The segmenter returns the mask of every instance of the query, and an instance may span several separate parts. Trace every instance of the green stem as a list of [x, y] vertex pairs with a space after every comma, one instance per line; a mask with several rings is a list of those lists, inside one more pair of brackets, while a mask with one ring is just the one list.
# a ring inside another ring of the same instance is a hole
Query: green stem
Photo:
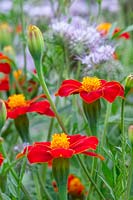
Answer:
[[104, 124], [104, 129], [101, 142], [101, 147], [105, 146], [106, 142], [106, 135], [107, 131], [108, 121], [110, 116], [112, 104], [108, 103], [107, 102], [107, 107], [106, 112]]
[[[32, 200], [28, 192], [25, 188], [25, 187], [22, 183], [21, 181], [21, 185], [19, 182], [19, 180], [18, 176], [14, 170], [12, 166], [10, 169], [10, 171], [12, 174], [14, 178], [17, 182], [18, 183], [19, 183], [23, 192], [25, 195], [26, 200]], [[4, 158], [5, 156], [8, 163], [8, 165], [11, 165], [5, 150], [2, 144], [1, 143], [2, 152], [4, 156]]]
[[35, 64], [37, 71], [40, 82], [41, 85], [44, 91], [45, 95], [46, 95], [49, 102], [50, 102], [51, 108], [52, 108], [59, 123], [64, 133], [67, 133], [66, 129], [58, 113], [55, 105], [51, 97], [46, 84], [45, 81], [43, 74], [42, 67], [42, 65], [40, 61], [38, 62], [39, 61], [35, 61]]
[[130, 197], [130, 193], [132, 184], [133, 170], [133, 146], [132, 144], [131, 151], [131, 159], [130, 164], [128, 177], [127, 184], [127, 195], [126, 199], [129, 199]]
[[[22, 44], [23, 56], [24, 68], [25, 82], [27, 85], [27, 80], [26, 82], [27, 78], [27, 68], [26, 53], [26, 45], [25, 30], [25, 22], [24, 18], [23, 3], [25, 1], [21, 0], [20, 1], [20, 17], [22, 29], [22, 33], [21, 33], [23, 40], [22, 39]], [[25, 88], [27, 86], [26, 84]]]
[[94, 187], [98, 194], [101, 199], [101, 200], [105, 200], [104, 196], [103, 195], [95, 183], [91, 177], [91, 176], [88, 171], [81, 159], [79, 155], [77, 155], [78, 160], [82, 168], [86, 174], [86, 175], [91, 183]]
[[47, 190], [43, 185], [44, 185], [44, 181], [43, 183], [42, 180], [38, 172], [38, 179], [41, 187], [44, 192], [46, 197], [47, 197], [47, 200], [53, 200], [51, 196]]
[[[122, 144], [122, 171], [123, 179], [123, 183], [124, 189], [123, 187], [124, 191], [126, 187], [126, 180], [127, 182], [126, 178], [127, 180], [126, 171], [125, 159], [126, 153], [125, 155], [126, 145], [126, 137], [124, 127], [124, 111], [125, 103], [125, 99], [122, 99], [121, 112], [121, 132], [122, 136], [121, 140]], [[122, 199], [125, 200], [125, 194], [124, 192], [123, 197]]]
[[38, 169], [34, 170], [35, 169], [31, 167], [32, 174], [34, 181], [35, 186], [37, 195], [37, 199], [40, 200], [42, 200], [41, 191], [40, 192], [40, 187], [37, 174], [36, 170]]
[[63, 185], [60, 185], [60, 187], [58, 189], [59, 194], [58, 192], [59, 196], [59, 199], [62, 200], [67, 200], [67, 190], [66, 189], [67, 187]]

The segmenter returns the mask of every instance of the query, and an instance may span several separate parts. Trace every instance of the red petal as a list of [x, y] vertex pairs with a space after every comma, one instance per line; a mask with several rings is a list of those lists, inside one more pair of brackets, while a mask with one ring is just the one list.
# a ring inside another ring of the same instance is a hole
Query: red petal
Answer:
[[61, 86], [55, 95], [58, 96], [58, 95], [62, 97], [70, 95], [75, 93], [79, 93], [79, 88], [82, 84], [79, 82], [75, 80], [67, 80], [63, 81], [63, 82]]
[[79, 81], [72, 79], [68, 79], [70, 80], [64, 80], [61, 85], [61, 86], [64, 85], [68, 84], [78, 86], [76, 87], [80, 87], [82, 85]]
[[78, 134], [74, 135], [68, 135], [69, 141], [70, 142], [70, 146], [71, 146], [76, 143], [80, 140], [83, 140], [81, 139], [86, 138], [86, 136]]
[[36, 112], [40, 114], [43, 114], [53, 117], [55, 116], [54, 112], [50, 109], [50, 103], [47, 101], [38, 101], [40, 102], [35, 102], [31, 104], [30, 105], [27, 111], [28, 112]]
[[57, 148], [59, 149], [52, 149], [50, 152], [53, 157], [54, 158], [63, 157], [64, 158], [68, 158], [72, 157], [72, 156], [74, 153], [75, 152], [71, 149]]
[[9, 64], [7, 63], [0, 63], [0, 72], [2, 72], [6, 74], [9, 74], [11, 72], [11, 68]]
[[106, 159], [102, 156], [102, 155], [94, 153], [95, 152], [85, 152], [87, 151], [81, 153], [89, 156], [91, 156], [96, 157], [101, 159], [102, 160]]
[[113, 81], [111, 82], [109, 82], [105, 84], [102, 90], [103, 94], [103, 98], [104, 98], [111, 103], [115, 100], [117, 96], [120, 96], [124, 98], [124, 90], [122, 86], [121, 84], [120, 86], [120, 83]]
[[0, 79], [0, 90], [3, 91], [1, 90], [8, 91], [10, 87], [9, 86], [9, 81], [7, 77], [2, 78], [4, 79]]
[[7, 117], [10, 118], [14, 119], [21, 115], [26, 114], [24, 113], [28, 113], [27, 112], [28, 107], [27, 106], [25, 107], [19, 107], [12, 110], [7, 109]]
[[4, 160], [4, 158], [2, 154], [0, 152], [0, 166], [1, 166]]
[[101, 90], [93, 91], [89, 93], [85, 91], [81, 91], [80, 94], [81, 98], [87, 103], [91, 103], [102, 97], [102, 90], [100, 89]]
[[98, 144], [98, 140], [97, 137], [93, 136], [89, 137], [85, 136], [82, 137], [84, 138], [81, 138], [74, 143], [70, 145], [70, 148], [74, 150], [76, 154], [79, 153], [80, 153], [86, 150], [91, 149], [95, 150], [96, 149]]
[[39, 146], [43, 148], [43, 150], [47, 150], [47, 151], [51, 149], [50, 147], [51, 143], [52, 142], [36, 142], [32, 145], [35, 146]]
[[52, 160], [53, 157], [51, 156], [50, 152], [46, 151], [45, 148], [41, 147], [43, 146], [38, 146], [38, 145], [36, 146], [32, 146], [32, 147], [29, 152], [28, 151], [27, 157], [30, 163], [42, 163], [47, 162], [51, 160]]

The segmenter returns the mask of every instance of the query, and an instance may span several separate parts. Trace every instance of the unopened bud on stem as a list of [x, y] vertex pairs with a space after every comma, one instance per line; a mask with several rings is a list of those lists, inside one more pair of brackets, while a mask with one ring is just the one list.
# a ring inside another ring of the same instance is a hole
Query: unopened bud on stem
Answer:
[[28, 47], [31, 54], [34, 60], [39, 59], [43, 58], [42, 57], [43, 52], [44, 48], [44, 43], [43, 36], [39, 28], [33, 25], [29, 25], [28, 30]]

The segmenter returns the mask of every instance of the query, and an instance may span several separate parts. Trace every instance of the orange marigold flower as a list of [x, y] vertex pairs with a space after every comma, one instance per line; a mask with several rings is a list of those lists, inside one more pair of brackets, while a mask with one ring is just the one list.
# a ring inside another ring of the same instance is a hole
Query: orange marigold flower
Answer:
[[4, 160], [4, 158], [1, 152], [0, 155], [0, 166], [1, 166]]
[[81, 153], [90, 156], [92, 156], [100, 158], [102, 160], [104, 160], [103, 156], [100, 155], [95, 153], [96, 152], [88, 151], [89, 150], [96, 150], [98, 144], [98, 140], [97, 137], [93, 136], [89, 136], [91, 137], [80, 135], [81, 134], [71, 135], [71, 136], [64, 133], [58, 134], [57, 133], [52, 136], [52, 138], [53, 138], [51, 142], [36, 142], [32, 145], [25, 147], [23, 152], [17, 155], [17, 158], [19, 158], [25, 155], [26, 155], [30, 163], [41, 163], [48, 162], [54, 159], [59, 158], [70, 158], [75, 154], [79, 154]]
[[43, 95], [38, 96], [31, 100], [26, 100], [24, 95], [22, 94], [15, 94], [11, 96], [10, 96], [7, 101], [5, 101], [6, 106], [7, 110], [7, 117], [10, 118], [14, 119], [21, 115], [22, 115], [28, 112], [36, 112], [40, 114], [44, 114], [48, 116], [53, 117], [55, 116], [53, 111], [52, 111], [50, 107], [50, 103], [46, 100], [42, 100], [38, 101], [40, 98], [44, 98], [46, 96], [42, 94]]
[[[97, 28], [97, 29], [103, 36], [108, 34], [109, 31], [112, 25], [111, 23], [102, 23], [98, 25]], [[120, 34], [119, 38], [129, 39], [130, 38], [130, 34], [127, 32]], [[117, 27], [114, 31], [113, 35], [121, 31], [121, 29]]]
[[84, 185], [82, 183], [79, 178], [75, 176], [72, 174], [70, 176], [69, 174], [68, 181], [68, 193], [73, 196], [77, 196], [77, 197], [82, 195], [84, 193], [85, 189]]
[[[83, 184], [82, 183], [79, 178], [72, 174], [71, 173], [68, 177], [68, 184], [67, 182], [68, 193], [72, 196], [78, 197], [80, 196], [85, 192], [85, 188]], [[52, 184], [55, 192], [58, 192], [58, 188], [55, 180], [54, 182], [53, 180]]]
[[117, 96], [123, 97], [124, 99], [124, 89], [122, 85], [118, 82], [114, 81], [107, 82], [106, 80], [99, 79], [96, 77], [84, 77], [82, 82], [78, 82], [80, 81], [69, 79], [71, 80], [64, 80], [61, 85], [59, 89], [55, 95], [57, 96], [66, 97], [73, 94], [79, 94], [82, 99], [87, 103], [91, 103], [99, 99], [99, 98], [103, 98], [110, 102], [111, 103], [115, 100]]

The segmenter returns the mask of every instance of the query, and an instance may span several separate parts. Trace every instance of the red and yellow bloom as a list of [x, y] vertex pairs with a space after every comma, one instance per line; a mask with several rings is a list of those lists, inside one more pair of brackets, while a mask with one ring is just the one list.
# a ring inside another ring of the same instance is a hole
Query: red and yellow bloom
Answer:
[[0, 155], [0, 166], [1, 166], [4, 160], [4, 158], [1, 152]]
[[99, 98], [103, 98], [107, 100], [107, 101], [111, 103], [115, 100], [117, 96], [123, 97], [124, 99], [124, 89], [122, 85], [118, 82], [114, 81], [107, 82], [106, 80], [99, 79], [96, 77], [84, 77], [82, 82], [78, 82], [80, 81], [69, 79], [71, 80], [64, 80], [61, 85], [59, 89], [55, 95], [57, 96], [66, 97], [73, 94], [79, 94], [82, 99], [87, 103], [91, 103], [99, 99]]
[[14, 119], [21, 115], [26, 114], [28, 112], [36, 112], [40, 114], [44, 114], [48, 116], [53, 117], [55, 116], [53, 111], [52, 111], [50, 107], [50, 103], [46, 100], [42, 100], [38, 101], [38, 99], [46, 97], [44, 96], [46, 95], [42, 95], [38, 96], [31, 100], [26, 100], [24, 95], [22, 94], [15, 94], [11, 96], [10, 96], [7, 101], [5, 101], [6, 106], [7, 110], [7, 117], [10, 118]]
[[[102, 23], [98, 25], [97, 28], [97, 29], [103, 36], [108, 34], [109, 31], [112, 25], [111, 23]], [[130, 39], [130, 34], [127, 32], [125, 32], [121, 34], [120, 33], [119, 38]], [[121, 29], [117, 27], [118, 28], [115, 28], [113, 35], [120, 32], [121, 30]]]
[[105, 159], [100, 155], [95, 153], [96, 152], [88, 151], [89, 150], [96, 150], [98, 144], [98, 140], [97, 137], [93, 136], [90, 137], [81, 135], [79, 134], [75, 135], [71, 135], [71, 136], [64, 133], [60, 134], [54, 134], [52, 137], [52, 141], [50, 142], [36, 142], [32, 145], [25, 147], [24, 151], [16, 156], [19, 158], [25, 155], [26, 155], [30, 163], [41, 163], [48, 162], [54, 159], [59, 158], [70, 158], [75, 154], [79, 154], [81, 153], [90, 156], [92, 156], [100, 158], [101, 160]]
[[11, 62], [10, 58], [9, 58], [3, 54], [1, 52], [0, 54], [0, 72], [7, 74], [9, 74], [11, 72], [11, 68], [10, 64]]

